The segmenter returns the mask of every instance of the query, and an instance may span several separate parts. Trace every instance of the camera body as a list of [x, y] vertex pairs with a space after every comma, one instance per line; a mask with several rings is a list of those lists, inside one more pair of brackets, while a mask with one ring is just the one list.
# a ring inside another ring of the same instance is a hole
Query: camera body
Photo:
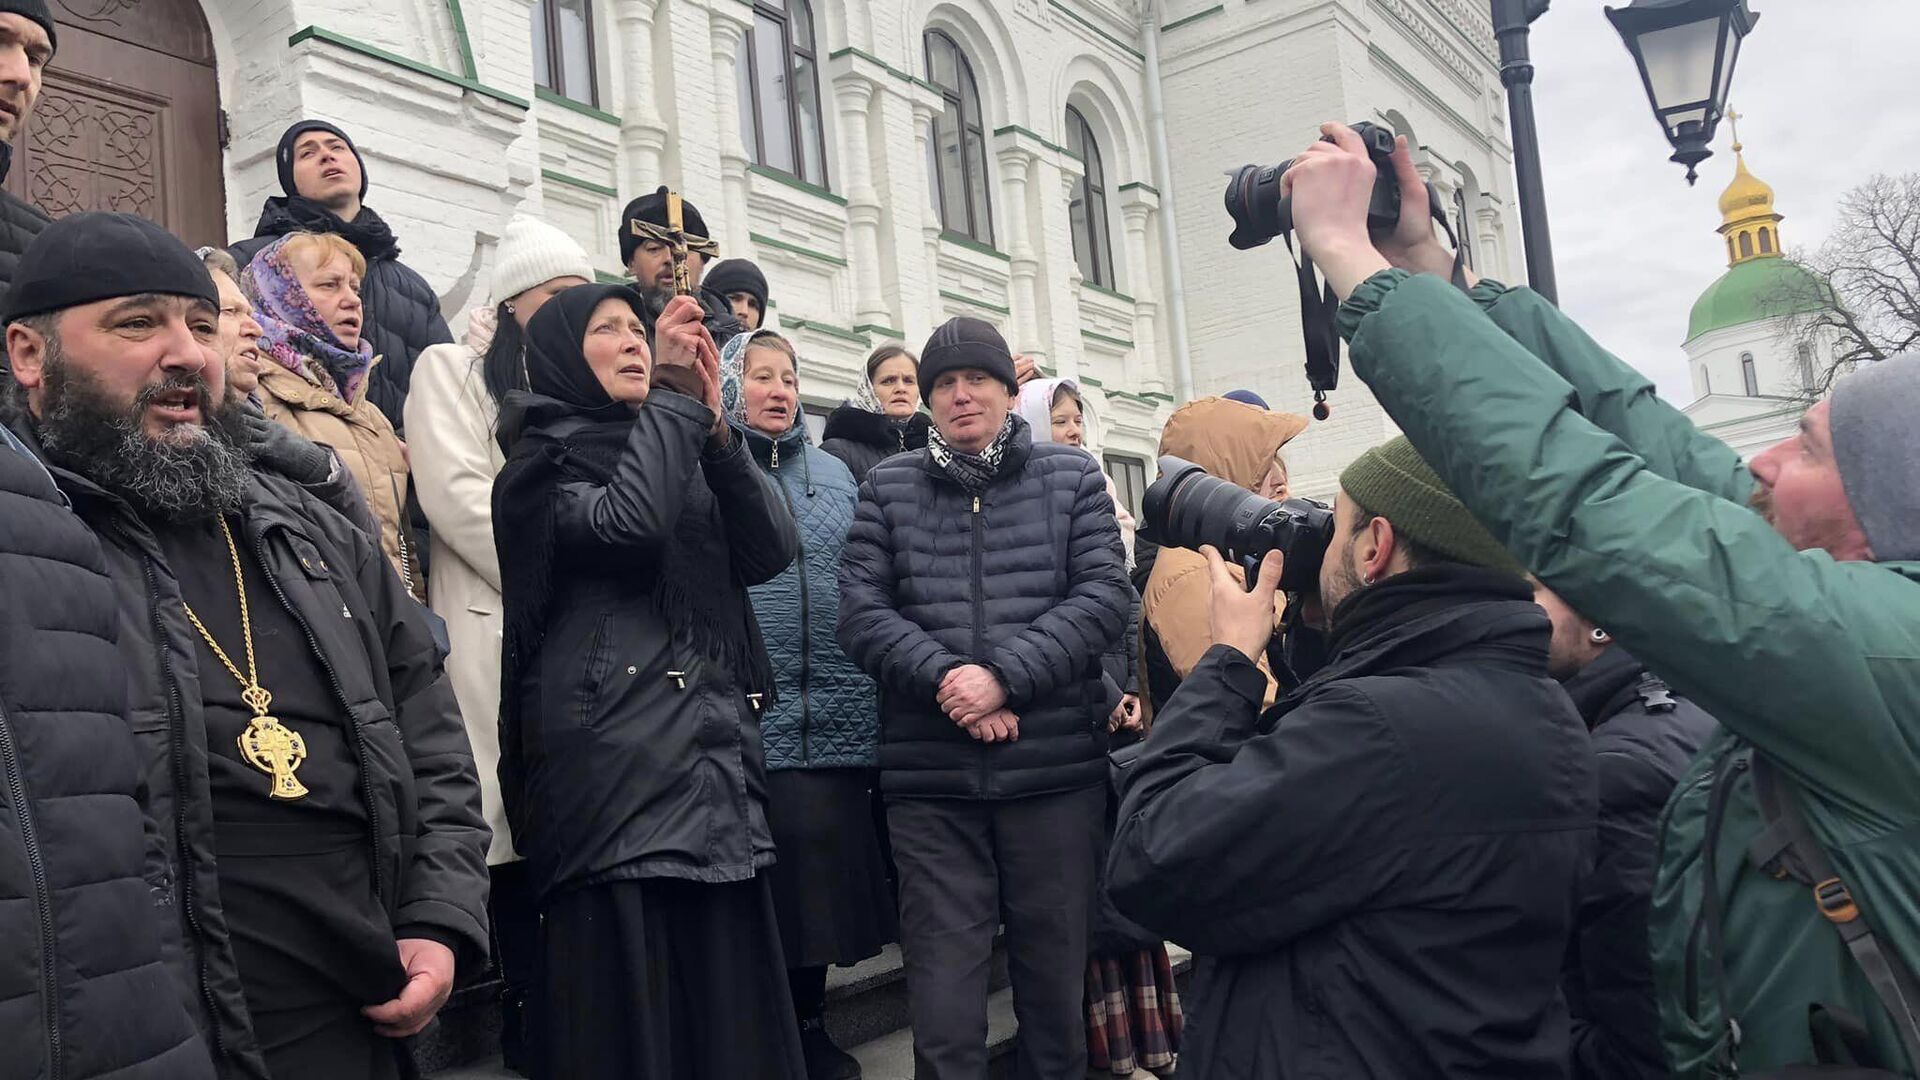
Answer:
[[1259, 563], [1269, 551], [1278, 550], [1285, 556], [1279, 588], [1288, 593], [1317, 591], [1320, 568], [1333, 536], [1334, 522], [1332, 508], [1307, 498], [1271, 501], [1207, 473], [1201, 466], [1169, 454], [1158, 459], [1160, 475], [1144, 494], [1143, 516], [1146, 534], [1160, 545], [1196, 549], [1208, 543], [1246, 570], [1249, 590], [1256, 580]]
[[[1290, 200], [1280, 197], [1280, 178], [1293, 163], [1292, 159], [1273, 166], [1243, 165], [1235, 171], [1225, 190], [1225, 206], [1235, 225], [1229, 241], [1234, 248], [1244, 250], [1255, 248], [1293, 229]], [[1368, 226], [1370, 230], [1392, 229], [1399, 221], [1401, 200], [1399, 184], [1391, 160], [1396, 138], [1392, 132], [1364, 120], [1351, 125], [1364, 144], [1377, 172], [1369, 203]]]

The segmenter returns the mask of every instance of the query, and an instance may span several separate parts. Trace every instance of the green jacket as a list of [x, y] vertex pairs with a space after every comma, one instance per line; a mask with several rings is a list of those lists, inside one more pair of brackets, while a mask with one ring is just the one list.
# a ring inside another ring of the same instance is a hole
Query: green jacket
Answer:
[[[1745, 504], [1753, 483], [1734, 453], [1656, 397], [1652, 386], [1534, 293], [1483, 282], [1468, 299], [1441, 279], [1387, 271], [1362, 284], [1339, 312], [1355, 369], [1430, 464], [1525, 566], [1723, 724], [1676, 791], [1664, 814], [1650, 934], [1667, 1052], [1678, 1077], [1718, 1077], [1770, 1068], [1816, 1060], [1807, 1017], [1816, 1002], [1864, 1019], [1883, 1068], [1901, 1069], [1905, 1055], [1880, 1003], [1804, 886], [1770, 878], [1746, 861], [1747, 844], [1762, 828], [1747, 761], [1763, 752], [1800, 792], [1806, 818], [1886, 945], [1920, 970], [1920, 563], [1837, 563], [1823, 552], [1797, 552]], [[1716, 773], [1734, 769], [1718, 844], [1706, 852], [1708, 802]], [[1701, 911], [1708, 888], [1722, 899], [1725, 943], [1716, 960]]]

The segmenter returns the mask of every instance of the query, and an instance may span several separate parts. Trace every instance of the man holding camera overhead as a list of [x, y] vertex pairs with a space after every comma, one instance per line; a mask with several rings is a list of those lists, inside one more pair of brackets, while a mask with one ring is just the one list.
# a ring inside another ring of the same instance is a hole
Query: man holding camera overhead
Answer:
[[[1664, 814], [1650, 934], [1668, 1059], [1678, 1077], [1715, 1077], [1802, 1065], [1848, 1066], [1850, 1077], [1910, 1075], [1920, 1064], [1914, 972], [1920, 940], [1920, 604], [1920, 356], [1881, 361], [1839, 381], [1831, 398], [1809, 409], [1797, 434], [1746, 464], [1655, 396], [1653, 387], [1534, 293], [1481, 281], [1466, 295], [1427, 275], [1453, 264], [1420, 214], [1404, 212], [1395, 229], [1369, 236], [1364, 209], [1380, 171], [1345, 129], [1326, 127], [1334, 142], [1317, 144], [1290, 170], [1294, 217], [1302, 242], [1344, 301], [1339, 314], [1355, 368], [1390, 414], [1500, 542], [1544, 582], [1721, 722]], [[1390, 167], [1407, 187], [1415, 175], [1402, 147]]]
[[[1211, 648], [1173, 696], [1128, 775], [1108, 868], [1111, 894], [1121, 912], [1199, 954], [1182, 1074], [1185, 1078], [1477, 1076], [1537, 1080], [1567, 1076], [1569, 1024], [1558, 988], [1564, 949], [1594, 845], [1595, 782], [1585, 726], [1546, 669], [1550, 626], [1515, 564], [1401, 438], [1365, 454], [1345, 471], [1316, 591], [1331, 634], [1327, 665], [1262, 714], [1266, 679], [1254, 662], [1268, 647], [1284, 552], [1268, 552], [1248, 593], [1212, 546], [1203, 547], [1212, 579]], [[1310, 563], [1319, 541], [1307, 538], [1285, 555]]]

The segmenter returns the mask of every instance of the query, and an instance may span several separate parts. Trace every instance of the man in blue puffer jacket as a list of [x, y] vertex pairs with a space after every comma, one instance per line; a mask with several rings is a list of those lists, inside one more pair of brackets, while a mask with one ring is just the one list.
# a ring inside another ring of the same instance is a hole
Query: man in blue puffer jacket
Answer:
[[770, 880], [810, 1080], [858, 1080], [859, 1064], [827, 1038], [822, 1019], [827, 965], [854, 963], [876, 954], [894, 937], [895, 914], [872, 809], [878, 717], [874, 684], [844, 653], [832, 635], [839, 608], [838, 568], [857, 502], [858, 485], [844, 463], [812, 445], [800, 409], [796, 355], [790, 342], [772, 331], [759, 331], [729, 340], [722, 353], [722, 404], [731, 422], [779, 491], [799, 530], [801, 554], [780, 576], [751, 588], [751, 599], [775, 674], [775, 697], [760, 718], [768, 771], [768, 821], [778, 856]]

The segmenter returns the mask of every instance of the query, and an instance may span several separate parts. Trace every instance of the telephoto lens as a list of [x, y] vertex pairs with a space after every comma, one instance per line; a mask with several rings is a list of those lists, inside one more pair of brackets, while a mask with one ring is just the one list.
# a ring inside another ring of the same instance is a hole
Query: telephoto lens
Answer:
[[1143, 518], [1148, 537], [1161, 545], [1197, 550], [1208, 543], [1247, 570], [1248, 586], [1252, 588], [1260, 561], [1269, 550], [1280, 550], [1285, 558], [1279, 588], [1286, 593], [1316, 592], [1321, 564], [1333, 534], [1333, 513], [1326, 505], [1310, 499], [1269, 500], [1207, 473], [1201, 466], [1168, 454], [1159, 459], [1159, 476], [1145, 493]]

